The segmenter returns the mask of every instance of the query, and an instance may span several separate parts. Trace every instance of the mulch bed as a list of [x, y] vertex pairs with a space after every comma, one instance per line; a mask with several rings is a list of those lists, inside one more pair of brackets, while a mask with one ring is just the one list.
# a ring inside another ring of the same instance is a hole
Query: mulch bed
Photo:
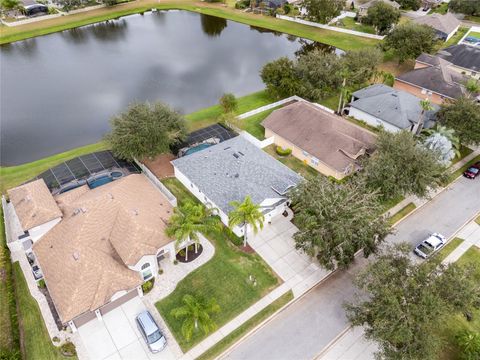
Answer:
[[195, 246], [193, 245], [191, 245], [187, 248], [189, 249], [187, 255], [187, 261], [185, 260], [185, 256], [182, 256], [179, 251], [179, 253], [177, 253], [176, 258], [179, 262], [183, 263], [187, 263], [192, 261], [199, 257], [203, 251], [203, 248], [201, 244], [199, 244], [197, 253], [195, 253]]
[[245, 253], [250, 254], [255, 253], [255, 251], [247, 242], [247, 245], [246, 246], [240, 245], [242, 246], [238, 246], [239, 249]]
[[152, 172], [157, 178], [161, 179], [171, 177], [175, 176], [174, 175], [173, 165], [169, 162], [177, 157], [172, 154], [162, 154], [153, 159], [143, 159], [142, 161]]

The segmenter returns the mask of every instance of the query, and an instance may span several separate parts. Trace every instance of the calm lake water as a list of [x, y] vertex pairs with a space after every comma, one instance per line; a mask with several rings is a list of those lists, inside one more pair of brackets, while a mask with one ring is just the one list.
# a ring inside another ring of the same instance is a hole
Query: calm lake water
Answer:
[[184, 113], [215, 104], [222, 93], [229, 92], [241, 96], [264, 88], [258, 73], [263, 64], [281, 56], [289, 56], [309, 45], [303, 40], [290, 36], [257, 29], [223, 19], [181, 11], [171, 11], [130, 16], [122, 19], [57, 33], [0, 47], [1, 165], [6, 166], [35, 160], [55, 153], [98, 141], [109, 129], [109, 117], [122, 111], [132, 101], [163, 101]]

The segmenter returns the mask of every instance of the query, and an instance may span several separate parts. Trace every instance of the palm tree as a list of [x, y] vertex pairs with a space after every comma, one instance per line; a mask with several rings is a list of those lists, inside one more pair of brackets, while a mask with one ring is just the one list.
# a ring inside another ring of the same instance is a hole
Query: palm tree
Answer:
[[436, 133], [437, 133], [443, 136], [449, 140], [452, 144], [456, 156], [458, 157], [460, 156], [460, 152], [461, 144], [459, 139], [455, 134], [455, 130], [453, 129], [448, 128], [437, 123], [434, 127], [429, 129], [425, 129], [421, 132], [428, 136], [430, 136]]
[[185, 318], [184, 319], [181, 330], [183, 335], [187, 341], [190, 341], [193, 334], [200, 327], [203, 331], [205, 335], [211, 331], [215, 330], [216, 326], [215, 322], [210, 318], [211, 314], [217, 313], [221, 310], [215, 299], [211, 299], [207, 301], [201, 298], [196, 298], [191, 295], [187, 294], [182, 298], [183, 305], [172, 310], [171, 315], [177, 319]]
[[[191, 201], [188, 201], [178, 207], [174, 208], [174, 213], [171, 217], [165, 232], [168, 236], [176, 239], [176, 245], [177, 247], [186, 241], [188, 245], [189, 241], [194, 241], [195, 245], [195, 251], [197, 254], [198, 246], [200, 240], [199, 235], [200, 232], [206, 232], [220, 230], [221, 226], [217, 217], [212, 216], [212, 211], [214, 210], [205, 207], [201, 204], [196, 204]], [[188, 258], [188, 246], [186, 252], [186, 261]]]
[[416, 132], [417, 135], [420, 134], [420, 133], [423, 128], [425, 121], [425, 113], [434, 109], [429, 99], [427, 98], [423, 99], [425, 100], [420, 100], [420, 105], [422, 109], [422, 112], [421, 112]]
[[247, 237], [248, 225], [252, 226], [252, 228], [255, 234], [259, 231], [258, 230], [263, 228], [264, 218], [259, 205], [253, 203], [250, 196], [246, 196], [243, 202], [233, 201], [229, 204], [235, 208], [229, 214], [229, 226], [232, 230], [236, 225], [243, 225], [244, 229], [244, 247], [247, 243]]

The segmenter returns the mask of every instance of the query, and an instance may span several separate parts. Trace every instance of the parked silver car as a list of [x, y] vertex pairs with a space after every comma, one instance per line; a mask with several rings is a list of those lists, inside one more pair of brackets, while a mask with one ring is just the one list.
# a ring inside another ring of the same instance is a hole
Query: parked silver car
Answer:
[[436, 233], [432, 233], [428, 238], [424, 240], [414, 249], [414, 253], [420, 257], [424, 259], [428, 258], [432, 254], [438, 250], [443, 247], [446, 241], [445, 237], [443, 235]]
[[160, 330], [158, 326], [149, 311], [144, 311], [137, 316], [136, 319], [137, 324], [140, 331], [149, 348], [152, 353], [157, 353], [163, 350], [166, 346], [167, 342], [165, 337]]

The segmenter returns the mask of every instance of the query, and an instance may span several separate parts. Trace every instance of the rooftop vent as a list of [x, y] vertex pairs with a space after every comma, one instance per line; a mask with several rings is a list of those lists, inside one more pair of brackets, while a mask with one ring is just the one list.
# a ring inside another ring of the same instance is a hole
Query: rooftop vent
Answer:
[[87, 211], [87, 209], [83, 207], [81, 209], [82, 213], [86, 213]]
[[240, 151], [238, 151], [239, 154], [243, 156], [245, 156], [245, 154]]
[[225, 148], [223, 149], [226, 150], [227, 150], [231, 148], [230, 146]]
[[237, 172], [234, 176], [235, 178], [239, 178], [239, 174]]
[[233, 156], [238, 159], [239, 157], [240, 156], [236, 153], [233, 153]]
[[109, 193], [108, 194], [108, 195], [110, 199], [114, 199], [114, 198], [113, 194]]
[[77, 252], [74, 252], [72, 255], [75, 261], [78, 261], [80, 256], [81, 255]]
[[74, 216], [79, 214], [81, 210], [79, 209], [81, 208], [75, 208], [73, 214]]
[[139, 214], [138, 210], [136, 209], [134, 209], [133, 212], [134, 215], [138, 216]]

